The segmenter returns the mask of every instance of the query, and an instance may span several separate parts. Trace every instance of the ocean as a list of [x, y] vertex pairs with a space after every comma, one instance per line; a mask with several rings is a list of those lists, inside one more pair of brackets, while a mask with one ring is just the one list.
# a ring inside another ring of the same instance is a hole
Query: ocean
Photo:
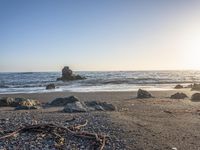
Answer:
[[[176, 84], [181, 84], [186, 85], [194, 83], [200, 83], [200, 71], [124, 71], [102, 72], [88, 72], [80, 71], [75, 73], [86, 77], [87, 79], [83, 80], [71, 81], [68, 82], [56, 81], [57, 78], [61, 76], [61, 72], [30, 72], [8, 73], [0, 73], [0, 94], [21, 93], [31, 93], [54, 92], [62, 91], [81, 92], [85, 92], [108, 91], [135, 91], [140, 88], [148, 90], [172, 90]], [[50, 90], [46, 90], [46, 84], [54, 83], [56, 85], [56, 89]]]

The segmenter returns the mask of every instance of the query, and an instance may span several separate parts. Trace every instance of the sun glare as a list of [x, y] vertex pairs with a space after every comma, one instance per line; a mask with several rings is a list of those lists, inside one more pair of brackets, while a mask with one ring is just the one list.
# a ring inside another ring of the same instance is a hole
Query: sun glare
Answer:
[[200, 31], [192, 32], [192, 34], [187, 34], [187, 37], [186, 35], [182, 44], [183, 48], [182, 48], [183, 50], [184, 62], [185, 67], [189, 69], [195, 69], [200, 70]]

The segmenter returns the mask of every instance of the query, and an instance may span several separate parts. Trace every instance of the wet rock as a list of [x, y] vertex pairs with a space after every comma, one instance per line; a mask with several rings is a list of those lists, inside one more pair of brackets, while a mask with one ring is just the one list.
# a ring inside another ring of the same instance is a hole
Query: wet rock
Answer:
[[79, 76], [81, 75], [74, 75], [72, 70], [67, 66], [65, 66], [62, 70], [62, 77], [56, 79], [59, 81], [60, 80], [65, 81], [78, 80], [87, 79], [84, 77]]
[[200, 91], [200, 84], [193, 84], [192, 87], [191, 91], [192, 90]]
[[191, 100], [194, 101], [200, 102], [200, 93], [196, 93], [192, 95]]
[[146, 98], [153, 98], [153, 96], [151, 95], [152, 94], [147, 91], [140, 89], [139, 89], [137, 93], [137, 98], [141, 99]]
[[172, 97], [169, 98], [174, 99], [183, 99], [189, 97], [184, 93], [178, 93], [180, 92], [176, 93], [170, 96]]
[[46, 87], [47, 91], [49, 89], [55, 89], [55, 84], [48, 84]]
[[180, 89], [185, 88], [181, 85], [179, 84], [174, 87], [176, 89]]
[[50, 103], [51, 106], [64, 106], [69, 103], [73, 103], [79, 101], [79, 99], [78, 98], [74, 96], [70, 96], [70, 97], [61, 98], [57, 98]]
[[66, 104], [64, 109], [63, 110], [63, 111], [68, 113], [81, 112], [86, 112], [87, 110], [87, 109], [84, 104], [78, 101], [75, 102]]
[[85, 102], [85, 104], [88, 108], [89, 107], [90, 110], [105, 111], [115, 111], [116, 109], [117, 108], [113, 105], [106, 102], [101, 102], [91, 101], [87, 101], [89, 102]]

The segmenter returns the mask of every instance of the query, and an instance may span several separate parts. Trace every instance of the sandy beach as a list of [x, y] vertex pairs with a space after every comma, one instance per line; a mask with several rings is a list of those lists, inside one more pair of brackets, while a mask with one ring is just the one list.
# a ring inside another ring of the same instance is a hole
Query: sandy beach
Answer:
[[[200, 149], [200, 103], [190, 101], [190, 96], [194, 93], [187, 89], [181, 90], [159, 91], [151, 91], [152, 95], [156, 98], [144, 99], [136, 99], [136, 92], [87, 92], [83, 93], [69, 92], [35, 93], [29, 94], [2, 94], [0, 97], [10, 96], [11, 97], [21, 97], [40, 100], [44, 104], [49, 102], [59, 97], [76, 96], [82, 101], [105, 101], [111, 103], [117, 107], [117, 110], [112, 112], [106, 111], [95, 111], [83, 113], [62, 113], [62, 107], [54, 107], [35, 110], [15, 110], [9, 107], [1, 107], [0, 110], [1, 129], [3, 129], [5, 120], [7, 120], [7, 129], [15, 129], [21, 125], [29, 123], [34, 119], [39, 123], [49, 123], [64, 124], [65, 121], [73, 117], [77, 119], [72, 123], [77, 123], [84, 122], [84, 120], [88, 120], [88, 125], [83, 129], [94, 133], [99, 133], [108, 135], [109, 139], [106, 143], [104, 149], [120, 149], [141, 150], [146, 149], [150, 150], [161, 149], [174, 149], [189, 150]], [[53, 144], [43, 142], [38, 140], [34, 140], [32, 135], [27, 143], [20, 143], [20, 140], [11, 138], [1, 141], [0, 140], [1, 149], [57, 149], [51, 145]], [[90, 141], [76, 138], [65, 137], [65, 143], [61, 149], [91, 149], [90, 145]], [[187, 94], [189, 98], [182, 100], [177, 100], [171, 99], [168, 97], [178, 91], [181, 91]], [[13, 143], [12, 147], [6, 147], [7, 143]], [[17, 135], [22, 138], [28, 138], [24, 135]], [[38, 141], [38, 143], [32, 142], [32, 144], [28, 143], [32, 140], [33, 141]], [[17, 147], [16, 141], [18, 142], [18, 146], [21, 144], [21, 148]]]

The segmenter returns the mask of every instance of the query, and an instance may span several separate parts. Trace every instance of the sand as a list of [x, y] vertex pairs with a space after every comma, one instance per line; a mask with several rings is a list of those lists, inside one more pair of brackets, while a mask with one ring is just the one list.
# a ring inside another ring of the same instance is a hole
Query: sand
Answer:
[[[78, 97], [82, 101], [90, 101], [94, 100], [99, 101], [105, 101], [113, 104], [117, 107], [117, 111], [111, 112], [99, 112], [77, 113], [70, 114], [61, 112], [62, 108], [59, 107], [42, 109], [41, 110], [17, 111], [13, 110], [13, 108], [0, 108], [0, 119], [4, 119], [9, 118], [14, 126], [15, 122], [23, 122], [32, 120], [27, 120], [27, 117], [33, 116], [37, 122], [43, 121], [45, 122], [64, 123], [66, 119], [73, 117], [78, 118], [76, 122], [83, 122], [86, 118], [89, 122], [88, 127], [85, 128], [86, 131], [101, 133], [109, 135], [110, 138], [104, 149], [115, 149], [146, 150], [165, 149], [196, 150], [200, 149], [200, 102], [191, 102], [189, 98], [182, 100], [173, 100], [169, 98], [170, 95], [176, 93], [177, 91], [186, 93], [189, 97], [194, 93], [187, 89], [182, 90], [160, 91], [153, 91], [151, 92], [156, 98], [144, 99], [136, 99], [136, 92], [91, 92], [87, 93], [67, 92], [37, 93], [25, 94], [2, 94], [0, 97], [8, 96], [13, 97], [22, 97], [40, 100], [42, 103], [46, 103], [58, 97], [64, 97], [73, 95]], [[77, 143], [67, 143], [63, 149], [90, 149], [87, 142], [75, 140], [76, 142], [80, 142], [82, 144], [77, 146]], [[0, 142], [0, 146], [7, 147]], [[41, 148], [42, 146], [39, 149], [45, 149], [45, 147]], [[75, 139], [71, 139], [68, 141], [72, 141]], [[37, 145], [35, 145], [35, 149], [37, 149]], [[25, 149], [28, 147], [24, 147], [21, 149]], [[50, 147], [46, 147], [47, 150]]]

